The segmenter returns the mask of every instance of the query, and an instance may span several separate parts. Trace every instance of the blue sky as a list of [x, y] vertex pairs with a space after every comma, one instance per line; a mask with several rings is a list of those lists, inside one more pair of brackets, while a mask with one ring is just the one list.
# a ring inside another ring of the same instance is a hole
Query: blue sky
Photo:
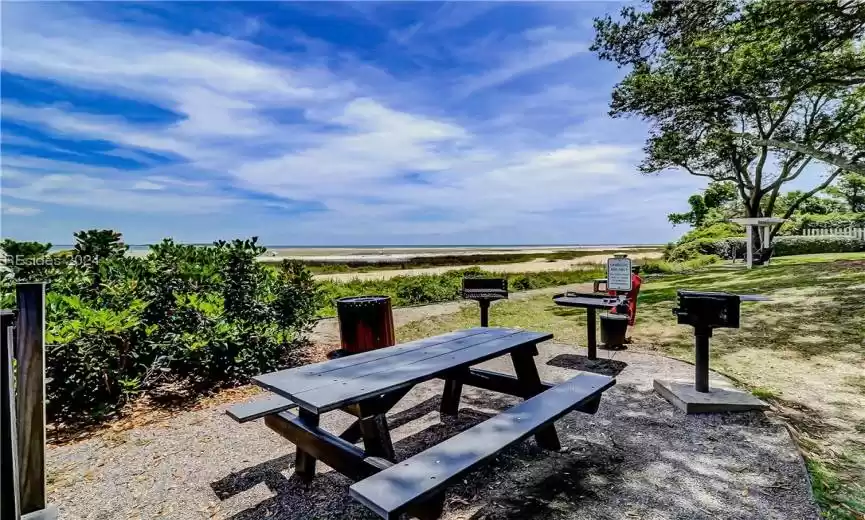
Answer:
[[592, 17], [621, 8], [616, 3], [190, 3], [2, 3], [2, 236], [67, 244], [78, 228], [112, 228], [121, 231], [129, 243], [147, 243], [169, 236], [191, 242], [255, 235], [268, 244], [322, 245], [359, 244], [647, 243], [668, 241], [685, 230], [668, 225], [666, 213], [685, 209], [687, 196], [704, 185], [702, 180], [677, 172], [649, 178], [636, 173], [647, 128], [639, 119], [611, 120], [606, 114], [611, 89], [624, 73], [590, 53]]

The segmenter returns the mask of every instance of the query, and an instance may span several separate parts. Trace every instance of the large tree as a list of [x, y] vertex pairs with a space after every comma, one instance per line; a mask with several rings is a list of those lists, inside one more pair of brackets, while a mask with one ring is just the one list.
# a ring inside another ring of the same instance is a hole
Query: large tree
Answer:
[[592, 49], [600, 56], [630, 70], [613, 91], [610, 114], [614, 117], [638, 115], [652, 124], [641, 169], [648, 174], [676, 168], [717, 181], [733, 181], [748, 216], [776, 215], [776, 202], [783, 186], [820, 166], [824, 176], [785, 208], [784, 217], [789, 217], [809, 198], [829, 186], [843, 172], [865, 170], [865, 47], [865, 2], [849, 0], [799, 2], [722, 0], [691, 2], [655, 0], [642, 7], [625, 6], [616, 20], [609, 16], [595, 20], [596, 36]]

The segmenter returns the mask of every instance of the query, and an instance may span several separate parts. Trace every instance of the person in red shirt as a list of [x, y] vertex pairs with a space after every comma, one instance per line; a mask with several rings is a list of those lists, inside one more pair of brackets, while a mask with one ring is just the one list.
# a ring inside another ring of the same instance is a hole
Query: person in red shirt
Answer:
[[637, 300], [642, 281], [638, 274], [639, 267], [635, 266], [632, 271], [631, 282], [632, 286], [631, 290], [627, 292], [613, 291], [607, 291], [612, 296], [618, 296], [621, 294], [625, 295], [627, 299], [626, 305], [622, 306], [618, 306], [610, 312], [614, 314], [621, 313], [627, 313], [629, 320], [628, 325], [634, 327], [636, 312]]

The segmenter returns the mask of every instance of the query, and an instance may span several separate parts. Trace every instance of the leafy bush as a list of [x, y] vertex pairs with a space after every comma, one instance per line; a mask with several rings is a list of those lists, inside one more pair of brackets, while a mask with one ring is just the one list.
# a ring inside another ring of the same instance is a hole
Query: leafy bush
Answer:
[[683, 262], [695, 259], [701, 256], [716, 254], [715, 245], [717, 240], [709, 238], [702, 238], [671, 247], [665, 251], [664, 260], [671, 262]]
[[[151, 247], [150, 255], [130, 258], [119, 234], [101, 229], [77, 233], [72, 261], [66, 254], [37, 273], [48, 285], [46, 312], [48, 395], [47, 412], [51, 420], [72, 420], [95, 419], [116, 409], [132, 396], [170, 382], [197, 389], [247, 381], [249, 376], [284, 366], [312, 323], [321, 302], [318, 286], [304, 266], [288, 260], [277, 266], [266, 267], [255, 259], [265, 250], [254, 239], [215, 243], [212, 247], [180, 245], [169, 239]], [[44, 256], [50, 246], [40, 248], [7, 240], [3, 248]], [[4, 305], [10, 305], [10, 284], [4, 285]], [[24, 271], [13, 264], [13, 274], [19, 282]], [[74, 260], [87, 255], [92, 262]]]
[[719, 222], [706, 227], [696, 228], [686, 233], [678, 240], [677, 244], [681, 245], [690, 242], [709, 239], [716, 240], [729, 237], [742, 236], [745, 232], [744, 228], [738, 224], [730, 222]]
[[807, 254], [851, 252], [865, 251], [865, 240], [857, 238], [845, 236], [833, 236], [785, 236], [779, 237], [775, 242], [775, 255], [780, 256]]
[[745, 232], [741, 225], [729, 222], [720, 222], [705, 227], [693, 229], [685, 234], [675, 243], [668, 244], [664, 252], [664, 259], [668, 262], [683, 262], [699, 258], [704, 255], [717, 255], [725, 258], [724, 252], [715, 248], [719, 240], [740, 236]]
[[[865, 240], [853, 237], [828, 235], [826, 236], [778, 236], [773, 242], [775, 249], [774, 256], [787, 256], [803, 254], [811, 254], [865, 251]], [[746, 253], [746, 240], [742, 238], [730, 238], [714, 242], [705, 248], [724, 258], [743, 257]]]
[[484, 271], [477, 267], [453, 270], [442, 274], [415, 276], [399, 276], [385, 280], [353, 280], [346, 282], [322, 282], [321, 300], [323, 317], [335, 315], [334, 301], [340, 297], [366, 295], [383, 295], [391, 297], [393, 306], [417, 305], [457, 300], [461, 298], [461, 288], [462, 278], [467, 276], [500, 277], [508, 279], [510, 291], [517, 291], [585, 282], [604, 276], [603, 266], [595, 266], [589, 269], [566, 271], [555, 271], [528, 273], [497, 273]]
[[681, 262], [672, 262], [661, 260], [649, 260], [642, 264], [640, 272], [644, 274], [663, 274], [678, 273], [693, 270], [713, 264], [718, 262], [722, 259], [715, 255], [702, 255], [692, 259]]

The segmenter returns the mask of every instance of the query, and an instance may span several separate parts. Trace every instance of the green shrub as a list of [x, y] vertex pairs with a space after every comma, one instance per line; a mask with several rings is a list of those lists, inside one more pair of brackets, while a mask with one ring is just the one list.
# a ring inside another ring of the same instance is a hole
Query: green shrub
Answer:
[[807, 254], [853, 252], [865, 251], [865, 240], [857, 238], [845, 236], [833, 236], [785, 236], [779, 237], [775, 242], [775, 255], [780, 256]]
[[716, 240], [729, 237], [742, 236], [745, 232], [744, 228], [738, 224], [730, 222], [719, 222], [706, 227], [693, 229], [682, 236], [677, 242], [678, 245], [701, 240]]
[[[865, 240], [853, 237], [828, 235], [826, 236], [778, 236], [772, 241], [775, 248], [774, 256], [787, 256], [803, 254], [811, 254], [865, 251]], [[730, 238], [717, 241], [708, 248], [723, 258], [743, 258], [746, 254], [746, 238]]]
[[508, 279], [509, 291], [519, 291], [584, 282], [604, 276], [603, 266], [596, 266], [591, 268], [580, 270], [525, 273], [497, 273], [484, 271], [477, 267], [466, 269], [458, 269], [435, 275], [399, 276], [385, 280], [353, 280], [345, 282], [323, 282], [320, 297], [322, 307], [321, 316], [335, 316], [334, 300], [342, 297], [365, 295], [383, 295], [391, 297], [393, 306], [402, 306], [426, 304], [457, 300], [461, 298], [462, 277], [502, 277]]
[[720, 241], [709, 238], [700, 238], [671, 248], [665, 251], [664, 261], [673, 262], [683, 262], [695, 259], [705, 255], [721, 255], [717, 249], [717, 245]]
[[672, 262], [661, 260], [648, 260], [641, 265], [640, 272], [643, 274], [665, 274], [678, 273], [697, 269], [717, 263], [721, 260], [717, 255], [702, 255], [686, 261], [678, 262]]
[[[92, 257], [92, 262], [58, 262], [40, 272], [41, 280], [48, 282], [46, 313], [48, 396], [47, 412], [50, 420], [72, 421], [98, 418], [122, 405], [129, 397], [169, 382], [195, 389], [245, 382], [250, 376], [289, 364], [289, 357], [311, 325], [321, 300], [317, 284], [302, 265], [287, 261], [275, 267], [266, 267], [256, 259], [264, 250], [255, 239], [216, 243], [211, 247], [180, 245], [168, 239], [152, 247], [148, 256], [128, 257], [118, 232], [93, 230], [76, 234], [76, 253]], [[11, 285], [5, 284], [3, 305], [14, 304], [10, 297]]]

